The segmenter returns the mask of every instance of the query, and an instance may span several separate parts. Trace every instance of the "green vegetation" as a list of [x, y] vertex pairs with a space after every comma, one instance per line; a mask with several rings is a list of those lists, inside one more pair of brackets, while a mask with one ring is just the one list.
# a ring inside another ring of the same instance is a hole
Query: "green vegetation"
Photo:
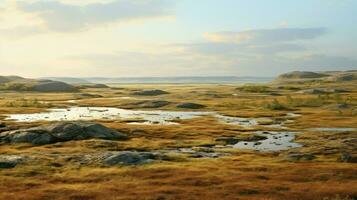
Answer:
[[271, 92], [271, 88], [267, 86], [250, 85], [246, 85], [248, 86], [245, 86], [238, 88], [237, 89], [243, 92], [254, 93], [267, 93]]
[[27, 107], [44, 108], [49, 108], [53, 106], [52, 104], [48, 103], [42, 102], [35, 98], [36, 99], [27, 99], [23, 98], [19, 100], [9, 101], [5, 103], [5, 106], [10, 107]]

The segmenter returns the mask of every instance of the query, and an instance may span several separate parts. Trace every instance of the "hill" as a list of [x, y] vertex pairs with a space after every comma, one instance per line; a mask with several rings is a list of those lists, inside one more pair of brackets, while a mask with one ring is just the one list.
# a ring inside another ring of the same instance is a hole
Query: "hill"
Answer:
[[26, 91], [47, 92], [74, 92], [78, 91], [78, 89], [72, 85], [63, 82], [57, 81], [47, 80], [29, 79], [17, 76], [0, 76], [0, 90], [7, 90], [22, 91]]

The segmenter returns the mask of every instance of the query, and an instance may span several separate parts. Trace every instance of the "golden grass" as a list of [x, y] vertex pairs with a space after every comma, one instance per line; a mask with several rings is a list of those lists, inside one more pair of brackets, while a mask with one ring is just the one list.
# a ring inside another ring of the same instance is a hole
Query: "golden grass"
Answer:
[[[180, 121], [181, 125], [175, 126], [151, 126], [129, 125], [122, 121], [108, 120], [99, 120], [100, 123], [130, 135], [131, 140], [106, 143], [99, 140], [75, 141], [34, 147], [26, 144], [12, 145], [0, 144], [0, 153], [5, 154], [23, 154], [40, 158], [40, 160], [20, 165], [14, 169], [0, 169], [0, 199], [24, 199], [28, 200], [51, 199], [89, 200], [94, 199], [121, 199], [125, 200], [136, 199], [160, 200], [181, 199], [232, 199], [249, 200], [253, 199], [276, 200], [324, 199], [328, 200], [351, 199], [357, 197], [357, 171], [356, 164], [338, 162], [341, 153], [346, 151], [356, 153], [356, 145], [347, 145], [344, 140], [357, 137], [357, 132], [333, 133], [322, 133], [303, 129], [317, 127], [356, 127], [357, 118], [354, 114], [357, 104], [357, 89], [355, 84], [347, 83], [343, 84], [329, 83], [322, 85], [311, 85], [320, 83], [311, 83], [304, 85], [287, 85], [278, 89], [278, 85], [269, 85], [269, 89], [281, 96], [271, 95], [254, 91], [238, 91], [236, 85], [211, 85], [207, 84], [197, 85], [115, 85], [118, 89], [84, 89], [81, 93], [101, 94], [104, 98], [81, 99], [74, 104], [66, 101], [78, 98], [77, 94], [29, 93], [1, 92], [0, 103], [0, 114], [41, 112], [47, 109], [31, 104], [25, 107], [8, 106], [7, 102], [18, 101], [23, 98], [49, 102], [52, 107], [74, 106], [106, 106], [121, 107], [121, 105], [140, 100], [166, 100], [174, 103], [159, 109], [166, 110], [179, 110], [175, 104], [183, 102], [192, 102], [207, 105], [206, 111], [216, 111], [225, 115], [245, 117], [269, 117], [280, 118], [288, 112], [293, 112], [303, 114], [289, 125], [289, 129], [299, 131], [296, 141], [305, 145], [301, 148], [289, 150], [315, 154], [317, 159], [312, 161], [292, 163], [283, 160], [285, 153], [259, 153], [247, 150], [232, 149], [228, 151], [233, 155], [216, 159], [198, 159], [184, 158], [135, 167], [80, 166], [55, 155], [71, 155], [104, 151], [113, 151], [130, 150], [147, 151], [174, 148], [189, 147], [213, 144], [218, 136], [227, 136], [248, 135], [262, 127], [256, 127], [249, 129], [219, 123], [215, 118], [207, 116]], [[307, 95], [294, 92], [298, 90], [322, 86], [327, 87], [343, 87], [351, 91], [338, 98], [322, 99], [316, 95]], [[128, 97], [134, 91], [141, 89], [163, 89], [171, 94], [154, 97], [133, 97], [137, 99], [121, 99], [112, 97]], [[12, 129], [39, 125], [46, 122], [27, 123], [6, 122]], [[285, 106], [288, 110], [272, 109], [264, 105], [275, 100]], [[348, 99], [349, 108], [343, 109], [331, 109], [325, 106], [338, 104]], [[310, 102], [302, 105], [300, 102]], [[290, 100], [295, 98], [295, 103]]]

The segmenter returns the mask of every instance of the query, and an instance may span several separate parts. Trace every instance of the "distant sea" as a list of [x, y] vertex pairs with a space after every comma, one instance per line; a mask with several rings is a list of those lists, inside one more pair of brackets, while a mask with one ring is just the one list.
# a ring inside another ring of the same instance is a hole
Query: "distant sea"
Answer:
[[115, 83], [120, 84], [171, 84], [169, 83], [178, 84], [187, 84], [191, 83], [202, 84], [216, 83], [217, 84], [224, 83], [228, 84], [229, 83], [237, 83], [241, 84], [246, 83], [267, 83], [272, 81], [275, 77], [247, 77], [225, 76], [219, 76], [215, 77], [212, 76], [208, 77], [128, 77], [110, 78], [98, 77], [78, 78], [70, 77], [72, 78], [66, 77], [47, 77], [43, 79], [47, 79], [66, 82], [69, 83], [92, 83], [115, 84]]

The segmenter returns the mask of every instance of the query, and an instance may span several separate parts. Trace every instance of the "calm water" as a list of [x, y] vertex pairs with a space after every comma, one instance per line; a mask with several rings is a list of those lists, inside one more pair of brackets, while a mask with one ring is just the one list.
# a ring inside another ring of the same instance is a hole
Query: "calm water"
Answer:
[[115, 120], [119, 119], [126, 120], [137, 120], [140, 122], [130, 122], [136, 124], [150, 124], [171, 125], [176, 123], [172, 122], [173, 120], [184, 119], [192, 119], [192, 118], [210, 114], [209, 112], [187, 112], [165, 111], [138, 111], [123, 109], [107, 107], [72, 107], [65, 109], [49, 109], [49, 112], [38, 113], [30, 114], [18, 114], [8, 115], [7, 120], [14, 120], [22, 122], [49, 121], [65, 121], [88, 120], [97, 120], [104, 119]]
[[357, 131], [357, 128], [336, 128], [338, 127], [331, 128], [327, 128], [321, 127], [323, 128], [313, 128], [307, 129], [313, 131], [328, 132], [344, 132], [353, 131]]
[[239, 142], [233, 146], [234, 148], [245, 149], [250, 149], [260, 151], [274, 151], [287, 150], [287, 149], [300, 147], [303, 145], [296, 143], [292, 142], [295, 138], [295, 133], [293, 132], [270, 132], [260, 131], [255, 134], [267, 137], [267, 139], [256, 142], [247, 142], [245, 141]]

